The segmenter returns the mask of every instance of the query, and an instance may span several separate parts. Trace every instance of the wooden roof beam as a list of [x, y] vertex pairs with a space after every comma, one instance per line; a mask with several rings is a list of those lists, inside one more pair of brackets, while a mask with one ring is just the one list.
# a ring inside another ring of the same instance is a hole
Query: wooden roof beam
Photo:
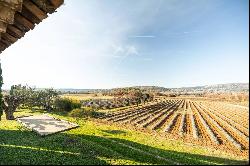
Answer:
[[50, 2], [54, 7], [56, 9], [63, 4], [64, 0], [49, 0]]
[[7, 48], [7, 45], [6, 44], [1, 41], [3, 40], [0, 40], [0, 51], [2, 51]]
[[23, 37], [29, 30], [34, 28], [36, 24], [38, 24], [44, 19], [47, 17], [47, 13], [53, 13], [59, 6], [63, 4], [64, 0], [0, 0], [0, 53], [1, 53], [8, 47], [19, 39]]
[[46, 0], [47, 1], [41, 0], [30, 0], [37, 5], [37, 7], [38, 5], [40, 9], [47, 13], [48, 13], [52, 14], [55, 10], [55, 8], [50, 2]]
[[18, 39], [7, 33], [3, 33], [5, 34], [2, 34], [2, 38], [3, 38], [11, 42], [12, 43], [16, 42]]
[[24, 17], [17, 12], [15, 15], [15, 20], [20, 23], [21, 23], [28, 29], [32, 29], [36, 26], [34, 24]]
[[12, 44], [11, 42], [7, 40], [4, 36], [1, 36], [1, 40], [3, 44], [4, 43], [6, 46], [6, 48]]
[[31, 11], [30, 13], [30, 9], [29, 11], [24, 5], [21, 12], [21, 16], [22, 15], [32, 22], [32, 23], [37, 24], [38, 24], [42, 21], [40, 19], [35, 16]]
[[32, 1], [26, 0], [23, 1], [23, 6], [24, 6], [32, 13], [41, 21], [46, 18], [47, 18], [47, 14], [35, 5]]
[[13, 36], [18, 37], [16, 38], [20, 38], [23, 37], [25, 33], [21, 31], [21, 30], [16, 27], [12, 25], [8, 25], [7, 28], [6, 32], [7, 32]]

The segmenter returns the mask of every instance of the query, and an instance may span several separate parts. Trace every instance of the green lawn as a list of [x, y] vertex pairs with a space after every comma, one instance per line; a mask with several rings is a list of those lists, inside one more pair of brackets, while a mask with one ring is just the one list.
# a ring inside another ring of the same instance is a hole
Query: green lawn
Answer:
[[[52, 114], [53, 116], [73, 122], [78, 123], [81, 127], [67, 131], [44, 137], [40, 137], [35, 133], [24, 128], [17, 121], [6, 121], [3, 116], [0, 122], [0, 164], [83, 164], [156, 164], [247, 164], [248, 161], [214, 150], [183, 144], [182, 142], [174, 140], [168, 140], [145, 133], [140, 132], [123, 128], [113, 125], [100, 124], [94, 120], [80, 119], [72, 118], [56, 114]], [[15, 113], [15, 116], [33, 114], [35, 113], [26, 109]], [[37, 112], [35, 114], [39, 114], [42, 112]]]

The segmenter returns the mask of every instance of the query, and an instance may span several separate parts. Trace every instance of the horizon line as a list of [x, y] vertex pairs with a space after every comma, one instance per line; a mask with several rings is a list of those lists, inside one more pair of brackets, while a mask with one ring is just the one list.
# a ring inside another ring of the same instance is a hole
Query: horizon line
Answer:
[[[121, 87], [105, 88], [59, 88], [49, 87], [45, 87], [41, 88], [41, 87], [32, 86], [30, 87], [35, 87], [35, 89], [47, 89], [49, 88], [58, 89], [56, 90], [60, 89], [64, 89], [81, 90], [98, 90], [115, 89], [121, 88], [138, 87], [160, 87], [168, 89], [174, 89], [187, 88], [198, 87], [209, 86], [218, 85], [235, 84], [249, 84], [249, 82], [233, 82], [229, 83], [225, 83], [209, 84], [203, 85], [187, 86], [173, 87], [169, 87], [154, 85], [141, 85], [125, 86]], [[10, 90], [10, 88], [8, 89], [3, 88], [3, 90]]]

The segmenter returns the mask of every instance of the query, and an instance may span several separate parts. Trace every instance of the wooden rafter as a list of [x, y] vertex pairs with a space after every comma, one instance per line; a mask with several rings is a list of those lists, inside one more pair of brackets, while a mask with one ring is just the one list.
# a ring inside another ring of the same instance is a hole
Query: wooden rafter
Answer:
[[16, 42], [16, 41], [24, 36], [26, 32], [35, 28], [35, 26], [41, 22], [44, 19], [48, 17], [48, 14], [51, 14], [56, 11], [56, 9], [64, 3], [64, 0], [0, 0], [0, 53], [10, 46], [12, 44]]

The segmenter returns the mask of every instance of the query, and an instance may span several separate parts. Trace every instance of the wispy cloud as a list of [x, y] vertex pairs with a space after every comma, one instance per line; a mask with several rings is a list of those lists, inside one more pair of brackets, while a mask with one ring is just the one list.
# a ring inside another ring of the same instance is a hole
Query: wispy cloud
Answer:
[[138, 55], [139, 54], [137, 48], [134, 46], [127, 46], [126, 51], [127, 49], [126, 54], [129, 55]]
[[133, 45], [124, 45], [126, 46], [118, 45], [112, 45], [113, 51], [113, 57], [121, 57], [125, 58], [129, 56], [139, 55], [138, 49]]
[[200, 32], [199, 30], [195, 30], [193, 31], [185, 31], [182, 33], [187, 34]]
[[173, 38], [177, 38], [190, 37], [190, 36], [199, 34], [201, 31], [199, 30], [195, 30], [193, 31], [187, 31], [177, 32], [167, 33], [163, 34], [163, 36]]
[[155, 38], [157, 36], [151, 35], [136, 35], [132, 36], [129, 36], [129, 38]]
[[184, 35], [197, 33], [202, 31], [195, 30], [193, 31], [186, 31], [173, 33], [169, 33], [165, 34], [168, 36], [171, 35], [169, 36], [174, 35]]

